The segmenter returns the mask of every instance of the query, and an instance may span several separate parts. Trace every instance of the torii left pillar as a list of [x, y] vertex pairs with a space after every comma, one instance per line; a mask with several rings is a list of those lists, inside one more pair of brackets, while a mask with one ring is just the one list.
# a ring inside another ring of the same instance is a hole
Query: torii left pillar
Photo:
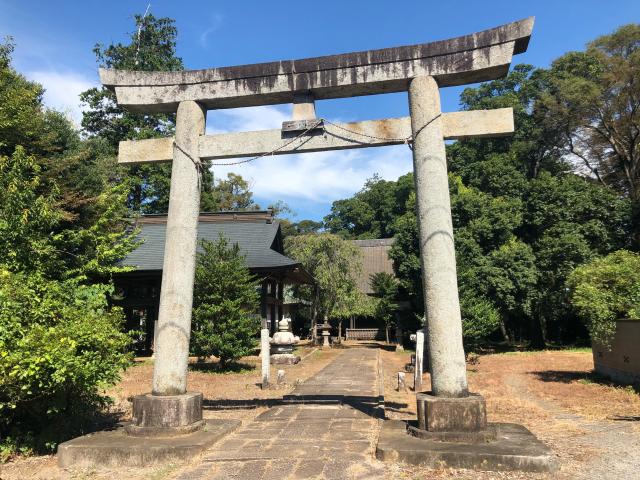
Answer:
[[185, 433], [199, 429], [204, 423], [202, 419], [202, 393], [187, 392], [187, 373], [196, 257], [198, 217], [200, 200], [201, 166], [198, 147], [199, 137], [205, 133], [206, 111], [196, 101], [183, 101], [178, 106], [176, 120], [176, 131], [171, 176], [169, 208], [168, 212], [158, 325], [155, 356], [152, 393], [135, 397], [133, 403], [133, 423], [127, 430], [130, 434], [143, 435], [157, 433]]

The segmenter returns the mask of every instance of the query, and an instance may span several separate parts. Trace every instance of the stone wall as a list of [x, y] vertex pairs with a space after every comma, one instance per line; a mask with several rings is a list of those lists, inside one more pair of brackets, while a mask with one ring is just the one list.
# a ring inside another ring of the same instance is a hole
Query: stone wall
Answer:
[[616, 381], [623, 383], [640, 383], [640, 320], [617, 320], [616, 333], [611, 345], [610, 350], [595, 343], [593, 345], [593, 354], [595, 369], [596, 372], [611, 378]]

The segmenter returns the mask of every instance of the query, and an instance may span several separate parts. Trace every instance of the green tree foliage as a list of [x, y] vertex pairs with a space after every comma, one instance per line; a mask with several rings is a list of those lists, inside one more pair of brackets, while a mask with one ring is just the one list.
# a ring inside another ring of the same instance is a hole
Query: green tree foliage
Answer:
[[254, 201], [249, 182], [240, 175], [230, 172], [225, 179], [220, 179], [214, 182], [214, 185], [209, 194], [201, 201], [201, 210], [206, 211], [214, 212], [221, 210], [225, 211], [234, 210], [256, 210], [260, 208]]
[[[528, 340], [540, 346], [548, 341], [574, 341], [582, 330], [568, 301], [566, 280], [574, 268], [599, 256], [629, 245], [629, 233], [633, 224], [630, 202], [612, 189], [603, 187], [596, 180], [572, 174], [572, 164], [565, 160], [565, 145], [559, 141], [555, 125], [546, 120], [549, 110], [545, 103], [559, 74], [553, 70], [537, 70], [527, 65], [517, 65], [506, 78], [464, 90], [460, 100], [464, 109], [514, 108], [516, 130], [513, 136], [503, 138], [473, 139], [459, 141], [447, 146], [452, 212], [457, 254], [459, 284], [465, 336], [468, 343], [478, 342], [478, 334], [487, 337], [499, 328], [506, 340]], [[377, 190], [387, 191], [385, 198], [397, 198], [400, 203], [388, 208], [383, 200], [369, 204], [362, 200], [375, 182], [370, 181], [354, 198], [336, 202], [330, 216], [325, 219], [328, 230], [347, 237], [364, 238], [381, 234], [392, 235], [396, 238], [391, 254], [402, 291], [409, 296], [417, 313], [421, 314], [423, 307], [418, 238], [412, 175], [408, 174], [393, 182], [381, 182]], [[385, 228], [378, 227], [370, 218], [388, 218]], [[383, 212], [395, 212], [385, 217]]]
[[408, 197], [413, 188], [413, 178], [408, 176], [400, 177], [397, 182], [382, 180], [379, 176], [375, 175], [367, 180], [362, 190], [349, 199], [340, 200], [333, 202], [331, 213], [324, 218], [325, 229], [346, 238], [359, 239], [388, 238], [394, 235], [393, 223], [404, 211], [404, 207]]
[[53, 448], [56, 442], [78, 433], [89, 418], [106, 403], [102, 390], [118, 379], [118, 375], [131, 359], [125, 351], [130, 339], [121, 331], [123, 318], [121, 310], [109, 308], [110, 285], [87, 285], [88, 278], [108, 280], [112, 273], [121, 270], [114, 263], [133, 248], [133, 233], [127, 229], [125, 200], [127, 184], [116, 184], [109, 178], [100, 141], [82, 140], [72, 124], [62, 115], [42, 107], [42, 87], [26, 80], [11, 67], [11, 44], [0, 46], [0, 95], [8, 109], [0, 108], [0, 446], [3, 454], [34, 449]]
[[93, 223], [66, 229], [65, 212], [61, 207], [61, 194], [56, 184], [43, 184], [41, 169], [33, 156], [28, 156], [22, 147], [17, 147], [12, 157], [0, 157], [0, 263], [12, 271], [38, 272], [50, 278], [67, 278], [77, 276], [106, 276], [122, 269], [116, 266], [116, 262], [127, 254], [135, 245], [132, 233], [126, 230], [121, 217], [126, 193], [122, 186], [115, 186], [97, 195], [93, 202], [94, 213]]
[[621, 27], [611, 34], [600, 37], [589, 43], [585, 51], [568, 53], [554, 61], [551, 68], [546, 74], [549, 85], [542, 98], [539, 118], [548, 129], [556, 132], [555, 139], [560, 149], [575, 159], [603, 184], [607, 185], [629, 197], [638, 206], [640, 199], [640, 104], [640, 24], [630, 24]]
[[318, 319], [327, 320], [333, 317], [334, 312], [348, 310], [351, 306], [344, 304], [351, 298], [357, 299], [353, 293], [356, 287], [355, 278], [361, 272], [361, 253], [358, 247], [336, 235], [330, 234], [308, 234], [287, 237], [285, 241], [285, 250], [287, 255], [301, 262], [305, 269], [313, 276], [317, 283], [313, 286], [304, 285], [296, 287], [296, 297], [307, 301], [311, 306], [311, 325], [314, 330]]
[[605, 346], [609, 346], [615, 332], [615, 320], [622, 319], [632, 319], [640, 321], [640, 254], [624, 250], [620, 250], [603, 257], [599, 258], [574, 270], [569, 277], [568, 284], [571, 290], [571, 302], [588, 328], [593, 340]]
[[322, 222], [305, 219], [298, 222], [292, 222], [286, 219], [280, 219], [280, 223], [282, 231], [283, 239], [291, 235], [297, 235], [316, 234], [320, 232], [323, 227], [323, 223]]
[[371, 275], [370, 281], [373, 292], [377, 299], [374, 314], [377, 319], [381, 322], [385, 329], [385, 334], [386, 342], [389, 343], [389, 330], [395, 323], [395, 314], [397, 307], [398, 283], [394, 276], [386, 272], [378, 272]]
[[[177, 31], [174, 20], [169, 18], [156, 18], [151, 14], [135, 16], [135, 30], [129, 34], [127, 43], [116, 43], [106, 46], [99, 44], [95, 46], [94, 51], [99, 66], [104, 68], [147, 71], [174, 71], [183, 69], [182, 59], [176, 56]], [[81, 100], [87, 105], [83, 115], [82, 126], [87, 134], [103, 139], [110, 150], [111, 156], [115, 156], [119, 142], [123, 140], [142, 139], [172, 136], [175, 130], [175, 114], [146, 114], [129, 112], [119, 107], [116, 102], [115, 93], [104, 87], [94, 87], [82, 93]], [[130, 188], [128, 196], [128, 207], [135, 213], [166, 213], [168, 210], [171, 164], [126, 166], [119, 170], [121, 176], [127, 179]], [[201, 203], [205, 211], [217, 211], [216, 204], [212, 197], [213, 177], [207, 167], [203, 171]]]
[[13, 271], [49, 271], [59, 268], [59, 261], [51, 261], [59, 256], [56, 246], [51, 240], [50, 234], [61, 220], [62, 214], [56, 205], [58, 195], [56, 191], [41, 194], [37, 191], [41, 188], [40, 168], [33, 157], [26, 154], [23, 148], [18, 146], [11, 157], [0, 157], [0, 262]]
[[130, 363], [130, 355], [125, 351], [131, 339], [121, 331], [123, 316], [118, 309], [110, 307], [106, 299], [111, 287], [104, 285], [84, 285], [77, 280], [55, 281], [48, 280], [38, 273], [13, 273], [1, 267], [0, 272], [0, 427], [1, 449], [8, 454], [14, 448], [22, 450], [52, 450], [59, 441], [81, 433], [87, 426], [88, 415], [105, 406], [108, 400], [102, 389], [118, 381], [120, 372]]
[[201, 245], [202, 250], [198, 255], [195, 277], [194, 302], [191, 342], [191, 353], [200, 357], [217, 356], [222, 368], [243, 356], [249, 355], [255, 347], [257, 334], [260, 328], [260, 318], [255, 314], [259, 304], [258, 283], [250, 273], [237, 244], [230, 245], [223, 236], [216, 242], [202, 240]]
[[17, 145], [29, 145], [38, 141], [42, 118], [41, 109], [42, 96], [44, 91], [41, 85], [28, 81], [11, 67], [11, 56], [15, 47], [11, 38], [7, 38], [4, 43], [0, 45], [0, 105], [3, 105], [0, 109], [0, 155], [11, 155]]

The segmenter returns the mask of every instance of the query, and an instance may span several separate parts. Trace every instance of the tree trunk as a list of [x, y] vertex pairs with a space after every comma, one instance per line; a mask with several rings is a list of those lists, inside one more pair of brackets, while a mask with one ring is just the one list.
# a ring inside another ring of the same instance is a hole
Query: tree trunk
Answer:
[[386, 323], [385, 327], [386, 343], [388, 344], [390, 343], [389, 336], [389, 325], [387, 324]]
[[509, 335], [507, 330], [505, 321], [503, 316], [500, 316], [500, 330], [504, 339], [507, 343], [511, 343], [511, 339]]
[[317, 329], [318, 307], [318, 291], [316, 286], [314, 294], [313, 308], [311, 330], [312, 344], [316, 344], [317, 340]]
[[338, 339], [340, 343], [342, 340], [342, 321], [343, 323], [342, 317], [339, 321], [338, 330]]

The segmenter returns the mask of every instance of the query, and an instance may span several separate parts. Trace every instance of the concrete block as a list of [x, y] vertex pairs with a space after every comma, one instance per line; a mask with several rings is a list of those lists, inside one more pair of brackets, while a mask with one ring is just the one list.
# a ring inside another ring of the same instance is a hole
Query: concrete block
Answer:
[[382, 425], [376, 449], [376, 458], [383, 461], [398, 462], [434, 468], [460, 468], [481, 470], [498, 471], [555, 472], [558, 468], [558, 461], [547, 446], [542, 443], [525, 427], [514, 424], [492, 424], [497, 431], [496, 440], [491, 442], [470, 444], [466, 443], [454, 443], [416, 438], [407, 433], [407, 423], [396, 420], [388, 420]]
[[202, 403], [203, 397], [201, 393], [187, 392], [187, 394], [163, 396], [149, 394], [139, 395], [133, 398], [133, 426], [145, 428], [167, 428], [186, 427], [198, 423], [202, 421]]
[[475, 432], [485, 429], [487, 424], [486, 415], [486, 405], [483, 397], [476, 394], [469, 394], [468, 396], [455, 398], [434, 396], [429, 393], [420, 393], [416, 395], [418, 423], [420, 429], [432, 432]]
[[236, 429], [241, 424], [241, 420], [231, 419], [217, 420], [206, 420], [204, 428], [191, 434], [166, 437], [139, 437], [128, 435], [122, 427], [109, 431], [98, 432], [79, 437], [59, 445], [57, 455], [60, 468], [77, 467], [85, 468], [90, 467], [120, 468], [126, 466], [134, 466], [139, 467], [163, 463], [185, 461], [200, 453], [222, 438]]

